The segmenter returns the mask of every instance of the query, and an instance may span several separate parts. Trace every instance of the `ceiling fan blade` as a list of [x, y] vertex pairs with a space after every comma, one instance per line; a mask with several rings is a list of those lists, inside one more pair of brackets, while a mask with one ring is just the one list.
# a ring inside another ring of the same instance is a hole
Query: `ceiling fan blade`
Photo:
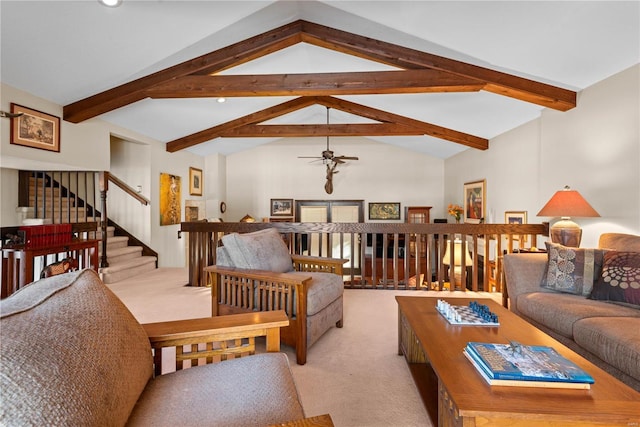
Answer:
[[338, 158], [338, 159], [345, 160], [359, 160], [359, 158], [358, 157], [350, 156], [337, 156], [333, 158], [335, 159]]
[[319, 159], [323, 159], [323, 157], [313, 156], [298, 156], [298, 158], [306, 158]]

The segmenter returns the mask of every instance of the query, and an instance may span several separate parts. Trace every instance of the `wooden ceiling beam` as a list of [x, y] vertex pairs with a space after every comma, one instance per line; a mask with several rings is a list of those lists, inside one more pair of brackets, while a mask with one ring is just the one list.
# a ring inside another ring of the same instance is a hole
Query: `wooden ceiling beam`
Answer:
[[[343, 132], [330, 134], [337, 136], [426, 135], [450, 141], [481, 150], [488, 150], [488, 140], [476, 136], [369, 107], [334, 97], [320, 97], [310, 96], [297, 98], [187, 136], [177, 139], [166, 144], [166, 151], [173, 152], [220, 137], [237, 137], [241, 136], [270, 137], [326, 136], [328, 132]], [[367, 124], [337, 125], [256, 125], [266, 121], [315, 104], [336, 109], [371, 119], [381, 123]], [[387, 134], [379, 133], [387, 129]]]
[[174, 152], [205, 142], [218, 137], [220, 133], [243, 126], [263, 122], [288, 113], [317, 103], [316, 97], [301, 97], [279, 104], [239, 118], [198, 132], [166, 143], [166, 151], [170, 152]]
[[221, 132], [218, 137], [301, 137], [336, 136], [408, 136], [423, 135], [422, 131], [415, 128], [393, 123], [368, 123], [364, 124], [332, 124], [328, 125], [324, 124], [298, 125], [248, 125]]
[[177, 78], [165, 83], [157, 85], [147, 91], [147, 95], [153, 98], [239, 97], [270, 96], [316, 96], [366, 94], [378, 94], [464, 92], [479, 91], [484, 87], [484, 82], [436, 70], [405, 70], [399, 71], [330, 73], [312, 74], [243, 75], [188, 76]]
[[301, 20], [291, 23], [215, 51], [181, 63], [149, 75], [121, 85], [63, 107], [63, 114], [64, 120], [77, 123], [141, 100], [147, 97], [146, 91], [155, 85], [167, 82], [172, 79], [198, 73], [208, 74], [221, 71], [227, 68], [241, 64], [296, 44], [301, 41]]
[[428, 68], [452, 73], [469, 78], [481, 80], [487, 83], [485, 90], [498, 94], [550, 108], [562, 111], [570, 110], [576, 106], [576, 92], [547, 84], [455, 60], [343, 31], [302, 20], [302, 41], [318, 46], [405, 69], [413, 69]]
[[457, 143], [474, 148], [482, 150], [488, 149], [488, 140], [484, 138], [479, 137], [462, 132], [425, 122], [366, 106], [342, 99], [333, 97], [317, 97], [318, 103], [327, 107], [336, 109], [363, 117], [382, 122], [389, 122], [411, 127], [421, 130], [423, 134]]

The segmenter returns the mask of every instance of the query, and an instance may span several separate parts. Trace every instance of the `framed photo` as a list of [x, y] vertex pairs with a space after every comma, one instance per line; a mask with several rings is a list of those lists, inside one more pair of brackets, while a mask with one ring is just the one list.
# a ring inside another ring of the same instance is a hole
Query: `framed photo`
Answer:
[[11, 134], [10, 143], [45, 150], [56, 152], [60, 152], [60, 118], [49, 114], [11, 103], [11, 113], [22, 113], [22, 115], [11, 119]]
[[386, 202], [380, 203], [376, 202], [372, 202], [368, 204], [369, 216], [369, 220], [401, 220], [400, 211], [400, 203], [391, 202]]
[[203, 173], [201, 169], [190, 167], [189, 170], [189, 191], [190, 195], [202, 196], [203, 192]]
[[271, 199], [271, 211], [270, 209], [271, 216], [293, 216], [293, 199]]
[[[505, 211], [505, 224], [518, 224], [522, 225], [527, 223], [527, 211]], [[520, 240], [520, 236], [514, 235], [512, 240]], [[526, 243], [527, 237], [525, 234], [523, 243]]]
[[470, 182], [464, 184], [464, 222], [467, 223], [478, 224], [484, 222], [485, 214], [485, 199], [486, 195], [485, 184], [485, 180], [478, 181]]

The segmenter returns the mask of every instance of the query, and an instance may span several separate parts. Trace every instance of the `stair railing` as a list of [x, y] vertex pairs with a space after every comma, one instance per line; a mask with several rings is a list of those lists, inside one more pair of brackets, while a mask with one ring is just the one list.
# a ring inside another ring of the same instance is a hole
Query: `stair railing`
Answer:
[[121, 189], [128, 195], [139, 201], [143, 205], [149, 205], [150, 201], [135, 190], [123, 181], [107, 171], [98, 172], [99, 180], [98, 178], [101, 203], [101, 229], [103, 238], [102, 243], [102, 252], [100, 260], [100, 268], [109, 266], [107, 259], [107, 244], [106, 239], [108, 223], [107, 200], [109, 181]]
[[[120, 188], [127, 194], [144, 205], [149, 205], [150, 201], [120, 179], [107, 171], [30, 171], [24, 170], [19, 172], [19, 206], [32, 211], [32, 217], [46, 220], [52, 223], [73, 223], [74, 232], [80, 232], [86, 235], [95, 231], [98, 222], [103, 237], [101, 245], [102, 252], [99, 263], [100, 268], [109, 266], [107, 259], [107, 229], [108, 225], [107, 196], [110, 182]], [[98, 192], [100, 200], [98, 208]]]

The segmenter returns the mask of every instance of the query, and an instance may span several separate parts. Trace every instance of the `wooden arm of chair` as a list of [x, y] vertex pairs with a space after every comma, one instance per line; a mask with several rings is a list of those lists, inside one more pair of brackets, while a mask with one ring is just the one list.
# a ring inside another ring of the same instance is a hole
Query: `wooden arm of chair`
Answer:
[[204, 268], [205, 273], [214, 273], [210, 277], [218, 274], [226, 276], [244, 278], [254, 280], [263, 281], [267, 280], [283, 284], [284, 285], [301, 285], [311, 280], [311, 277], [305, 277], [297, 274], [285, 273], [278, 273], [271, 271], [252, 269], [245, 269], [212, 265]]
[[[237, 357], [245, 355], [255, 354], [255, 337], [266, 336], [266, 352], [280, 352], [280, 327], [288, 326], [289, 321], [284, 311], [270, 311], [193, 319], [143, 324], [154, 352], [154, 367], [155, 375], [161, 375], [162, 365], [162, 349], [166, 347], [176, 347], [176, 370], [182, 369], [184, 360], [190, 360], [192, 365], [198, 364], [198, 359], [204, 359], [206, 363], [224, 360], [230, 355]], [[207, 349], [199, 349], [197, 344], [205, 344]], [[183, 346], [190, 346], [190, 352], [184, 352]]]
[[334, 273], [339, 275], [343, 275], [343, 264], [349, 260], [347, 259], [340, 259], [314, 256], [292, 255], [292, 259], [294, 264], [294, 269], [297, 271], [312, 272], [325, 272]]

